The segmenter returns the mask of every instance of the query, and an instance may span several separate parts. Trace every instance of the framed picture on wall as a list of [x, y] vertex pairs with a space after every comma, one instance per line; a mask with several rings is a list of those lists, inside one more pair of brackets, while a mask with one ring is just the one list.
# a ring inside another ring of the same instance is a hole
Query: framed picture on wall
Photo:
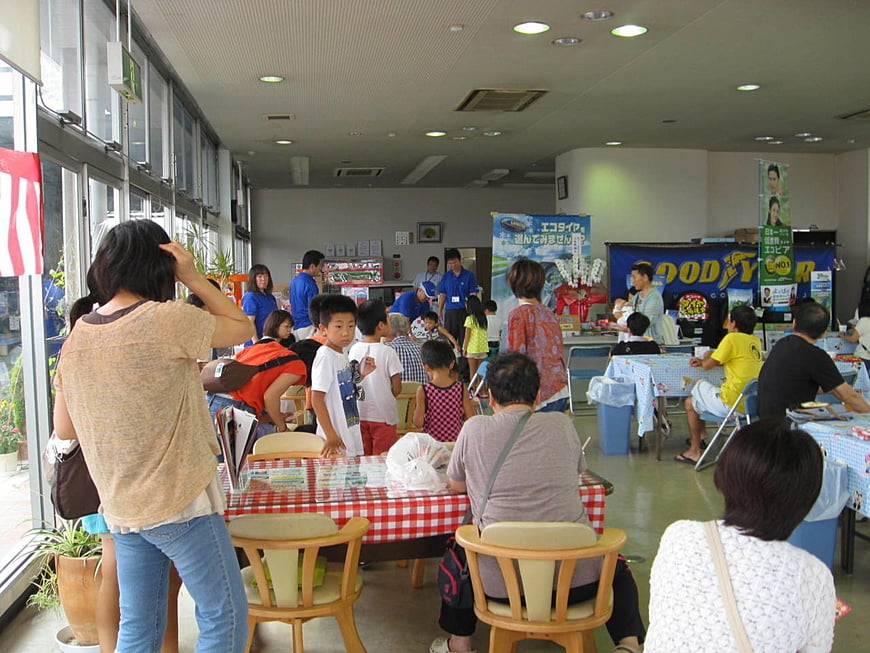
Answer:
[[417, 237], [418, 243], [438, 243], [442, 242], [443, 230], [443, 222], [417, 222]]
[[568, 193], [567, 176], [559, 176], [556, 181], [557, 191], [557, 198], [560, 200], [568, 198]]

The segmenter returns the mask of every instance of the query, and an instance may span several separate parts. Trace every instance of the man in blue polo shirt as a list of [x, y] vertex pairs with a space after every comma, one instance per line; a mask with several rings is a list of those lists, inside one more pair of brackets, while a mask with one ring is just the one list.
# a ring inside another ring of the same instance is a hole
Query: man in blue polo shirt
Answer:
[[476, 279], [473, 273], [462, 267], [460, 254], [457, 249], [452, 248], [445, 251], [446, 264], [448, 269], [441, 279], [438, 290], [439, 294], [438, 312], [439, 320], [448, 331], [453, 335], [457, 342], [462, 342], [464, 337], [464, 321], [466, 317], [465, 303], [469, 295], [477, 295], [478, 287]]
[[390, 313], [398, 313], [404, 315], [411, 322], [427, 313], [430, 309], [429, 300], [437, 297], [435, 285], [431, 282], [425, 281], [418, 287], [413, 290], [406, 291], [399, 296], [390, 308]]
[[308, 309], [310, 300], [320, 292], [315, 278], [322, 270], [324, 254], [316, 250], [309, 250], [303, 255], [302, 268], [291, 282], [289, 295], [294, 325], [293, 333], [297, 340], [302, 340], [312, 336], [316, 327], [310, 318]]

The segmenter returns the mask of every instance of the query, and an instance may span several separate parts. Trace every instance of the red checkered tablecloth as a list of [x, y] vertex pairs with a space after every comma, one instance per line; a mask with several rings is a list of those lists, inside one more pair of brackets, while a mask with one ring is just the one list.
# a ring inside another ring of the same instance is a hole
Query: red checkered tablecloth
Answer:
[[[221, 476], [227, 496], [226, 517], [254, 514], [318, 512], [330, 516], [340, 527], [353, 517], [364, 517], [370, 520], [371, 527], [363, 539], [363, 543], [381, 543], [410, 540], [453, 533], [462, 522], [469, 505], [468, 496], [447, 491], [437, 494], [413, 491], [395, 492], [384, 487], [351, 486], [340, 489], [324, 489], [317, 485], [318, 469], [331, 465], [342, 465], [352, 469], [367, 464], [383, 464], [383, 457], [370, 456], [353, 459], [347, 458], [322, 458], [255, 462], [251, 464], [251, 472], [270, 470], [284, 470], [305, 476], [304, 489], [278, 489], [257, 479], [256, 472], [247, 490], [231, 492], [225, 472], [221, 468]], [[597, 477], [585, 474], [580, 477], [579, 491], [591, 524], [600, 535], [604, 525], [606, 488]]]

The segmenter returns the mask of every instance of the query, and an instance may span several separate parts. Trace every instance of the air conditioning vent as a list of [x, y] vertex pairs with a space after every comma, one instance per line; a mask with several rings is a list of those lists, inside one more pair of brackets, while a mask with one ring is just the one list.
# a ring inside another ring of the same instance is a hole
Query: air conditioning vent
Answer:
[[334, 174], [335, 177], [350, 178], [370, 178], [380, 176], [384, 170], [384, 167], [340, 167], [335, 169]]
[[464, 112], [499, 111], [519, 112], [524, 110], [548, 92], [544, 90], [516, 89], [475, 89], [469, 93], [456, 110]]
[[870, 109], [867, 109], [840, 116], [841, 119], [848, 120], [857, 120], [866, 121], [870, 120]]
[[274, 121], [278, 122], [285, 121], [290, 121], [295, 120], [295, 114], [291, 113], [279, 113], [274, 114], [264, 114], [265, 121]]

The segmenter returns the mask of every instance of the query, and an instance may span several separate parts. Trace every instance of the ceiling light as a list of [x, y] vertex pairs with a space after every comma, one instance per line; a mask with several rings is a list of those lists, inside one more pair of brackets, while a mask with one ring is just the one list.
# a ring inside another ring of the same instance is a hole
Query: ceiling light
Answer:
[[445, 159], [448, 155], [431, 155], [422, 159], [417, 165], [400, 183], [406, 185], [415, 184]]
[[453, 24], [448, 27], [449, 32], [455, 33], [463, 31], [465, 26], [462, 24]]
[[818, 136], [812, 136], [804, 139], [805, 142], [812, 143], [820, 142], [824, 139], [823, 138]]
[[529, 21], [514, 25], [513, 30], [518, 33], [526, 35], [534, 35], [546, 32], [550, 29], [550, 26], [546, 23], [534, 21]]
[[309, 157], [305, 156], [294, 156], [290, 158], [290, 166], [291, 178], [294, 184], [298, 186], [309, 186]]
[[571, 46], [579, 44], [581, 41], [581, 39], [577, 37], [560, 37], [555, 39], [551, 42], [553, 45], [560, 46]]
[[362, 132], [358, 131], [352, 131], [348, 132], [349, 137], [350, 136], [356, 137], [362, 135]]
[[440, 137], [446, 136], [447, 132], [439, 130], [433, 130], [425, 133], [426, 136], [435, 138]]
[[754, 138], [754, 140], [759, 141], [769, 141], [774, 140], [772, 136], [759, 136]]
[[397, 133], [395, 132], [388, 132], [387, 135], [389, 138], [393, 138], [397, 136]]
[[677, 120], [675, 119], [664, 119], [660, 122], [663, 124], [672, 124], [677, 122]]
[[614, 16], [614, 12], [607, 10], [594, 10], [592, 11], [588, 11], [582, 14], [581, 18], [585, 20], [592, 21], [601, 21], [609, 19]]
[[465, 140], [469, 137], [462, 135], [458, 135], [456, 136], [452, 136], [450, 140], [461, 141]]
[[796, 133], [795, 136], [799, 138], [803, 138], [808, 137], [812, 135], [810, 132], [799, 132], [801, 133]]
[[645, 34], [649, 29], [640, 25], [628, 24], [613, 29], [611, 32], [612, 35], [625, 38], [631, 38]]
[[482, 135], [490, 137], [495, 137], [499, 136], [503, 133], [502, 132], [497, 130], [491, 130], [487, 131], [484, 131]]
[[605, 144], [605, 145], [610, 146], [618, 146], [622, 145], [622, 142], [620, 141], [607, 141]]
[[259, 77], [259, 81], [266, 83], [279, 83], [284, 81], [284, 77], [276, 75], [266, 75]]
[[767, 144], [772, 145], [779, 145], [783, 144], [783, 141], [781, 140], [772, 140], [767, 142]]
[[510, 169], [492, 169], [482, 174], [480, 178], [487, 181], [494, 181], [502, 178], [510, 173]]
[[760, 89], [760, 85], [753, 83], [749, 83], [745, 84], [742, 84], [736, 87], [738, 91], [754, 91]]
[[472, 132], [477, 130], [477, 126], [465, 126], [460, 129], [463, 131], [468, 132]]
[[280, 139], [275, 141], [276, 144], [281, 145], [289, 145], [293, 143], [293, 141], [292, 140], [284, 139]]

